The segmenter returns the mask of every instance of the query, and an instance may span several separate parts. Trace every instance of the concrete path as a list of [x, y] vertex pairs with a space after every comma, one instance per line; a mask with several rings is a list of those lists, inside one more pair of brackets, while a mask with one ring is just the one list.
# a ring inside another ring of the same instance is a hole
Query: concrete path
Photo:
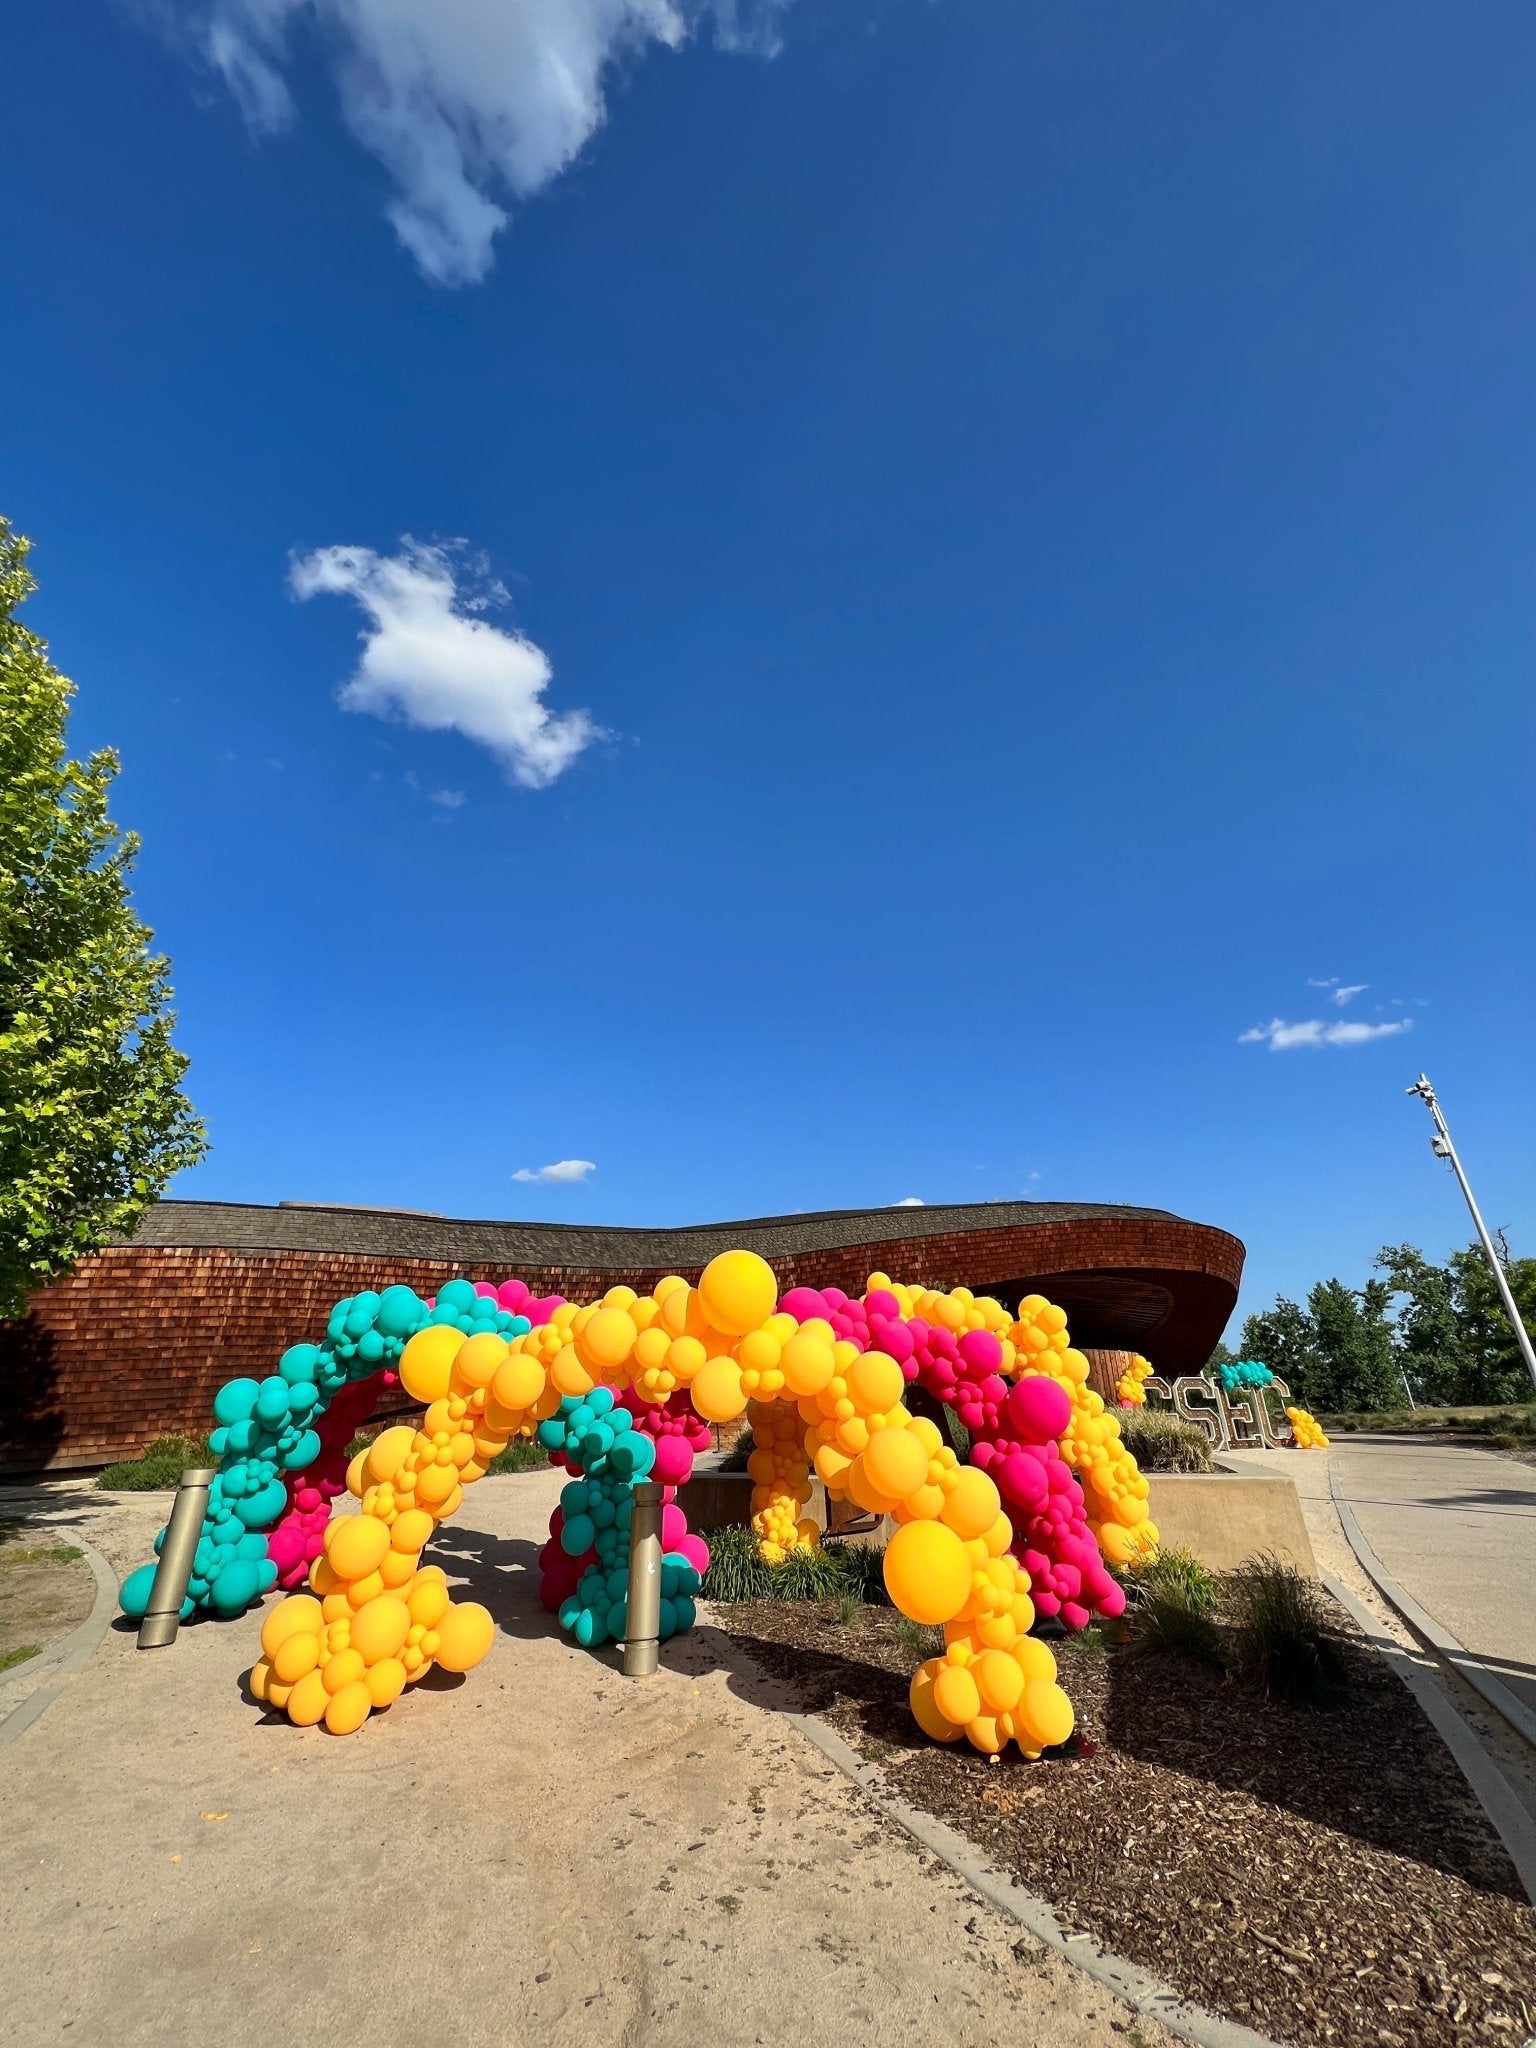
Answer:
[[1536, 1710], [1536, 1466], [1481, 1449], [1413, 1439], [1335, 1438], [1333, 1454], [1340, 1489], [1369, 1545], [1389, 1573], [1490, 1672], [1528, 1706]]
[[[559, 1637], [535, 1600], [533, 1565], [561, 1475], [535, 1474], [482, 1482], [432, 1552], [499, 1620], [492, 1654], [464, 1680], [427, 1681], [358, 1735], [340, 1741], [263, 1718], [237, 1686], [255, 1656], [260, 1617], [188, 1627], [173, 1650], [144, 1654], [119, 1630], [0, 1759], [0, 1826], [6, 1881], [0, 1959], [11, 2048], [65, 2042], [376, 2040], [731, 2048], [796, 2040], [904, 2044], [921, 2032], [976, 2048], [1048, 2039], [1054, 2048], [1126, 2042], [1161, 2048], [1171, 2039], [1032, 1942], [890, 1825], [775, 1711], [784, 1696], [722, 1632], [706, 1623], [664, 1652], [663, 1675], [637, 1683]], [[79, 1485], [50, 1488], [38, 1505], [53, 1527], [77, 1526], [122, 1571], [144, 1559], [168, 1497], [98, 1495]]]

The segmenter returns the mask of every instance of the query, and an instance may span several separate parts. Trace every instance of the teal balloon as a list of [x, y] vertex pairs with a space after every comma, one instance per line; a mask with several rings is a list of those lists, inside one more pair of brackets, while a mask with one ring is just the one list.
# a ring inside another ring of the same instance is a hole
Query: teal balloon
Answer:
[[254, 1412], [260, 1391], [257, 1381], [247, 1378], [238, 1378], [225, 1383], [215, 1395], [213, 1404], [214, 1416], [219, 1423], [227, 1425], [245, 1422]]
[[124, 1615], [135, 1620], [142, 1618], [147, 1609], [156, 1569], [156, 1565], [148, 1564], [138, 1568], [124, 1580], [119, 1592], [119, 1606]]
[[463, 1278], [456, 1278], [447, 1282], [438, 1292], [436, 1300], [438, 1309], [449, 1308], [458, 1313], [472, 1311], [477, 1298], [473, 1283]]
[[261, 1575], [256, 1561], [237, 1557], [224, 1567], [210, 1586], [210, 1598], [215, 1611], [224, 1614], [240, 1613], [257, 1597], [261, 1587]]
[[315, 1370], [321, 1361], [321, 1352], [315, 1345], [306, 1343], [293, 1346], [285, 1351], [279, 1363], [278, 1372], [285, 1381], [295, 1385], [305, 1381], [313, 1381]]
[[291, 1449], [286, 1452], [281, 1461], [284, 1468], [290, 1471], [302, 1470], [314, 1462], [320, 1453], [321, 1443], [318, 1434], [313, 1430], [305, 1430]]
[[375, 1328], [386, 1337], [404, 1337], [412, 1333], [424, 1315], [423, 1305], [414, 1290], [404, 1285], [393, 1285], [382, 1292], [375, 1320]]

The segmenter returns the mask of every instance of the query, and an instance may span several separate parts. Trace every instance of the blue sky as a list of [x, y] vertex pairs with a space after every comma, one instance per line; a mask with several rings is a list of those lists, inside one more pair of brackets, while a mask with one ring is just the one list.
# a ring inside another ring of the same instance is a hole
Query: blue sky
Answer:
[[[146, 11], [64, 0], [11, 22], [0, 121], [9, 195], [0, 504], [36, 544], [32, 620], [80, 686], [74, 742], [120, 747], [119, 816], [144, 834], [139, 902], [175, 961], [181, 1037], [215, 1149], [177, 1194], [391, 1203], [475, 1215], [666, 1223], [849, 1204], [1035, 1197], [1160, 1205], [1235, 1229], [1250, 1246], [1245, 1308], [1334, 1271], [1358, 1284], [1383, 1241], [1464, 1242], [1466, 1221], [1405, 1086], [1429, 1068], [1492, 1220], [1534, 1252], [1530, 777], [1536, 493], [1536, 38], [1525, 6], [1036, 5], [1007, 0], [809, 0], [711, 10], [694, 0], [523, 0], [414, 10], [374, 1], [231, 0]], [[577, 1180], [514, 1179], [560, 1161], [594, 1162]]]

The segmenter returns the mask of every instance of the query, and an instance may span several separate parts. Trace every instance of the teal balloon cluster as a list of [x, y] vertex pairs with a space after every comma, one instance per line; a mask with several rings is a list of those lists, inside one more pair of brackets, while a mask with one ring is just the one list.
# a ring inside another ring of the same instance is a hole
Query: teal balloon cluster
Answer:
[[[431, 1307], [404, 1284], [345, 1297], [332, 1308], [322, 1342], [296, 1344], [283, 1353], [276, 1372], [262, 1381], [242, 1377], [226, 1382], [215, 1397], [210, 1448], [219, 1461], [181, 1615], [184, 1620], [200, 1610], [226, 1616], [240, 1613], [275, 1584], [279, 1567], [268, 1554], [268, 1533], [286, 1511], [289, 1490], [285, 1480], [312, 1465], [322, 1447], [314, 1426], [343, 1388], [395, 1366], [409, 1338], [428, 1324], [448, 1324], [469, 1335], [485, 1330], [509, 1337], [527, 1329], [528, 1321], [500, 1308], [494, 1297], [478, 1294], [473, 1283], [460, 1277], [445, 1284]], [[139, 1619], [147, 1607], [156, 1567], [151, 1562], [130, 1573], [119, 1591], [123, 1614]], [[163, 1546], [163, 1528], [153, 1544], [157, 1555]]]
[[1224, 1391], [1229, 1394], [1248, 1389], [1262, 1389], [1270, 1384], [1275, 1376], [1269, 1366], [1259, 1361], [1245, 1360], [1226, 1362], [1214, 1368]]
[[[557, 1586], [579, 1572], [574, 1588], [557, 1604], [560, 1623], [586, 1648], [625, 1640], [633, 1490], [650, 1472], [656, 1457], [656, 1438], [635, 1426], [631, 1413], [616, 1403], [612, 1389], [599, 1386], [583, 1397], [565, 1397], [557, 1414], [538, 1425], [538, 1441], [579, 1475], [564, 1488], [551, 1527], [551, 1541], [542, 1559], [546, 1586]], [[664, 1639], [693, 1627], [701, 1576], [687, 1557], [669, 1552], [661, 1561], [659, 1639]]]

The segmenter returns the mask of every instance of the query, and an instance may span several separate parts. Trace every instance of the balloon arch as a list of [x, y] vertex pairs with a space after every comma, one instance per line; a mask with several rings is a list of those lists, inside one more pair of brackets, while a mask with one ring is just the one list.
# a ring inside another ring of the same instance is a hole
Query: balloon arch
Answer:
[[[297, 1723], [351, 1734], [434, 1665], [464, 1672], [488, 1652], [494, 1623], [483, 1605], [452, 1600], [444, 1572], [420, 1560], [431, 1535], [510, 1441], [533, 1436], [570, 1473], [541, 1558], [541, 1598], [582, 1645], [624, 1639], [632, 1489], [647, 1478], [664, 1485], [661, 1635], [688, 1629], [709, 1553], [675, 1502], [713, 1423], [749, 1420], [752, 1525], [768, 1562], [821, 1541], [807, 1510], [815, 1477], [831, 1497], [894, 1520], [883, 1571], [893, 1605], [917, 1623], [942, 1626], [946, 1647], [913, 1674], [911, 1710], [927, 1734], [996, 1754], [1011, 1740], [1031, 1756], [1067, 1740], [1074, 1718], [1048, 1646], [1030, 1633], [1037, 1616], [1055, 1616], [1070, 1630], [1121, 1611], [1125, 1595], [1110, 1570], [1156, 1547], [1146, 1485], [1068, 1335], [1065, 1312], [1033, 1294], [1012, 1314], [994, 1299], [870, 1278], [863, 1297], [796, 1286], [782, 1295], [765, 1260], [739, 1249], [712, 1259], [695, 1287], [673, 1275], [645, 1295], [617, 1286], [591, 1306], [532, 1296], [524, 1283], [449, 1282], [428, 1302], [404, 1285], [339, 1301], [320, 1343], [291, 1346], [267, 1380], [234, 1379], [217, 1394], [212, 1448], [220, 1460], [183, 1612], [241, 1613], [274, 1586], [296, 1589], [267, 1615], [250, 1684], [257, 1699]], [[397, 1381], [425, 1410], [421, 1423], [388, 1427], [348, 1463], [344, 1449], [384, 1384]], [[970, 1441], [965, 1463], [931, 1416], [912, 1412], [922, 1393], [953, 1410]], [[124, 1612], [143, 1613], [155, 1568], [147, 1564], [123, 1584]], [[343, 1486], [360, 1500], [359, 1514], [329, 1519]]]

